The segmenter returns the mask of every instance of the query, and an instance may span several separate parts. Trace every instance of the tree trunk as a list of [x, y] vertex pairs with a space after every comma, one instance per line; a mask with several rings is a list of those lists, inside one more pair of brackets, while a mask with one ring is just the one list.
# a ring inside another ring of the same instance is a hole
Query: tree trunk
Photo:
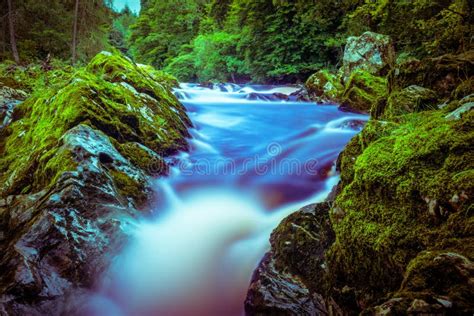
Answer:
[[73, 28], [72, 50], [72, 64], [74, 65], [76, 62], [77, 39], [78, 27], [78, 20], [79, 4], [79, 0], [76, 0], [75, 5], [74, 17]]
[[2, 55], [5, 56], [6, 52], [6, 42], [7, 38], [6, 31], [7, 33], [7, 28], [6, 24], [5, 19], [2, 19], [2, 25], [1, 34], [2, 38], [1, 39], [2, 51]]
[[14, 22], [13, 11], [12, 0], [7, 0], [8, 6], [8, 18], [9, 22], [10, 38], [11, 52], [12, 50], [13, 57], [16, 63], [19, 64], [20, 62], [19, 56], [17, 48], [15, 35]]

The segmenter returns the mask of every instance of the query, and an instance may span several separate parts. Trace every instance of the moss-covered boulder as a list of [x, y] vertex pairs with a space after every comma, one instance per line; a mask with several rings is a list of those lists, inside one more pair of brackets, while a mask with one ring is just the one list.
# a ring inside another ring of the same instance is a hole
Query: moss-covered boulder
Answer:
[[[412, 85], [417, 85], [429, 88], [435, 91], [441, 97], [449, 97], [454, 90], [461, 84], [466, 81], [474, 75], [474, 49], [461, 54], [450, 54], [444, 55], [434, 58], [426, 58], [421, 60], [415, 59], [409, 59], [399, 64], [389, 73], [390, 91], [397, 91]], [[469, 87], [464, 88], [469, 90]]]
[[328, 70], [324, 69], [319, 71], [308, 78], [305, 85], [309, 95], [311, 99], [319, 103], [330, 103], [339, 102], [340, 98], [342, 95], [344, 88], [337, 75], [333, 73]]
[[169, 90], [177, 81], [147, 66], [138, 65], [118, 54], [102, 53], [94, 58], [89, 65], [57, 80], [48, 89], [43, 85], [36, 85], [31, 97], [14, 108], [12, 123], [0, 131], [0, 247], [0, 270], [5, 272], [0, 277], [0, 312], [15, 315], [58, 315], [66, 313], [65, 304], [75, 300], [94, 285], [95, 276], [107, 269], [112, 255], [124, 244], [128, 225], [135, 216], [146, 210], [154, 197], [150, 175], [158, 176], [168, 172], [163, 157], [187, 148], [187, 128], [190, 122], [182, 106]]
[[363, 113], [368, 113], [376, 102], [381, 98], [386, 97], [387, 93], [387, 80], [383, 77], [375, 76], [364, 70], [355, 70], [350, 76], [342, 96], [341, 105], [342, 108]]
[[[449, 102], [441, 109], [410, 113], [391, 117], [385, 121], [371, 119], [361, 133], [353, 138], [336, 162], [342, 178], [336, 190], [336, 200], [325, 208], [320, 205], [312, 212], [301, 210], [286, 218], [272, 234], [270, 259], [263, 261], [251, 285], [247, 303], [251, 311], [265, 311], [265, 306], [285, 306], [277, 311], [284, 315], [292, 315], [302, 313], [295, 306], [323, 306], [316, 314], [327, 315], [369, 315], [468, 314], [474, 311], [473, 297], [474, 289], [474, 215], [472, 211], [472, 197], [474, 193], [474, 159], [471, 149], [474, 145], [474, 119], [470, 99], [466, 98]], [[280, 297], [274, 293], [293, 293], [287, 289], [297, 289], [297, 300], [288, 301], [288, 295]]]
[[358, 37], [349, 37], [344, 51], [343, 64], [341, 71], [343, 80], [347, 82], [354, 71], [359, 70], [363, 70], [373, 75], [379, 76], [383, 76], [387, 74], [395, 62], [395, 52], [393, 44], [390, 37], [386, 35], [379, 34], [372, 32], [366, 32]]
[[382, 115], [375, 115], [374, 110], [372, 113], [374, 117], [379, 117], [388, 118], [426, 110], [431, 110], [436, 109], [440, 101], [436, 93], [432, 90], [419, 86], [413, 85], [393, 93], [392, 92], [387, 101], [385, 109], [377, 109], [377, 113]]
[[[328, 262], [333, 288], [352, 288], [360, 307], [367, 306], [379, 299], [399, 289], [410, 262], [423, 251], [452, 251], [472, 260], [474, 254], [473, 239], [474, 219], [471, 208], [474, 191], [474, 161], [471, 149], [474, 145], [473, 112], [468, 112], [456, 121], [446, 119], [447, 111], [430, 111], [400, 116], [394, 124], [369, 124], [371, 139], [365, 142], [359, 141], [364, 133], [352, 140], [342, 155], [340, 192], [332, 209], [332, 220], [337, 240], [328, 252]], [[451, 297], [454, 306], [458, 306], [455, 297]]]
[[101, 131], [119, 144], [137, 141], [160, 155], [168, 155], [186, 147], [187, 126], [189, 122], [182, 107], [167, 87], [170, 83], [165, 79], [165, 85], [160, 84], [158, 77], [119, 55], [101, 53], [94, 58], [86, 69], [77, 71], [72, 78], [62, 88], [39, 91], [26, 101], [17, 107], [15, 111], [18, 118], [4, 133], [5, 137], [0, 142], [0, 184], [0, 195], [6, 195], [35, 192], [53, 185], [58, 177], [65, 171], [63, 166], [52, 163], [58, 149], [59, 140], [65, 132], [79, 124], [84, 124]]
[[452, 93], [452, 95], [451, 95], [453, 99], [461, 99], [470, 95], [474, 94], [474, 76], [472, 76], [462, 81], [461, 82]]

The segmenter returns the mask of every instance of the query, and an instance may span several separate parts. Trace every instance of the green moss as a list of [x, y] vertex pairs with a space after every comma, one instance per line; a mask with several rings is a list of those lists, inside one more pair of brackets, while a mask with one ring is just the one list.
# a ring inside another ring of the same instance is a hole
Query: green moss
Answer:
[[390, 91], [397, 91], [412, 85], [416, 85], [432, 89], [441, 97], [449, 97], [454, 89], [460, 84], [473, 76], [473, 70], [472, 61], [474, 58], [474, 50], [470, 50], [460, 54], [448, 54], [433, 58], [427, 58], [420, 60], [414, 59], [410, 59], [400, 64], [389, 73]]
[[472, 177], [474, 166], [471, 150], [474, 144], [473, 112], [468, 113], [456, 122], [445, 119], [446, 111], [428, 111], [401, 116], [393, 123], [386, 124], [372, 120], [364, 131], [349, 144], [339, 160], [341, 175], [340, 191], [332, 211], [333, 226], [336, 233], [336, 241], [328, 253], [333, 285], [337, 288], [352, 287], [360, 295], [358, 299], [366, 304], [381, 298], [388, 293], [397, 290], [401, 283], [405, 269], [409, 263], [420, 251], [448, 247], [469, 258], [474, 256], [471, 247], [466, 247], [466, 243], [471, 243], [473, 223], [470, 199], [474, 193], [474, 182]]
[[306, 87], [310, 96], [317, 101], [332, 101], [334, 102], [339, 100], [342, 95], [343, 90], [343, 86], [340, 81], [336, 74], [334, 74], [327, 69], [323, 69], [312, 75], [306, 82]]
[[[159, 77], [145, 67], [136, 66], [122, 56], [103, 53], [94, 58], [88, 67], [78, 70], [66, 80], [59, 80], [49, 88], [37, 88], [31, 97], [15, 109], [15, 121], [3, 131], [0, 140], [0, 196], [37, 191], [50, 187], [64, 171], [74, 170], [75, 164], [66, 153], [59, 152], [61, 138], [67, 131], [81, 123], [102, 131], [117, 144], [135, 142], [147, 147], [152, 151], [164, 155], [186, 148], [186, 141], [188, 119], [182, 107], [170, 91], [168, 79], [162, 84]], [[139, 167], [141, 163], [129, 150], [122, 153]]]
[[434, 91], [418, 86], [412, 85], [400, 91], [394, 92], [389, 96], [386, 107], [379, 116], [380, 118], [389, 119], [398, 116], [410, 113], [436, 109], [439, 102], [439, 99]]
[[346, 85], [342, 98], [342, 106], [358, 111], [368, 113], [374, 104], [380, 98], [387, 96], [387, 82], [385, 78], [376, 76], [362, 70], [356, 70], [351, 75]]
[[124, 197], [133, 199], [138, 205], [142, 205], [146, 202], [148, 197], [146, 187], [143, 183], [138, 182], [134, 179], [125, 173], [111, 169], [110, 174], [114, 181], [115, 186], [119, 194]]
[[118, 144], [117, 148], [122, 155], [127, 158], [133, 165], [151, 175], [162, 175], [168, 173], [168, 167], [165, 161], [158, 155], [154, 152], [149, 149], [138, 143], [126, 143], [124, 144]]
[[[395, 295], [399, 297], [417, 298], [434, 297], [446, 297], [450, 300], [455, 302], [455, 309], [458, 311], [467, 311], [471, 310], [474, 299], [474, 285], [472, 282], [471, 276], [474, 271], [474, 264], [467, 258], [457, 253], [446, 250], [438, 251], [426, 251], [422, 252], [409, 263], [405, 275], [401, 288]], [[465, 240], [473, 245], [474, 239]]]
[[461, 82], [453, 92], [451, 96], [455, 99], [460, 99], [464, 97], [468, 96], [474, 93], [474, 76], [472, 76], [467, 79]]
[[6, 63], [0, 63], [0, 85], [4, 85], [16, 89], [24, 90], [29, 93], [39, 89], [44, 89], [61, 83], [68, 79], [73, 71], [72, 67], [65, 63], [54, 59], [50, 69], [46, 70], [41, 67], [41, 65], [35, 64], [31, 64], [25, 67], [14, 64]]

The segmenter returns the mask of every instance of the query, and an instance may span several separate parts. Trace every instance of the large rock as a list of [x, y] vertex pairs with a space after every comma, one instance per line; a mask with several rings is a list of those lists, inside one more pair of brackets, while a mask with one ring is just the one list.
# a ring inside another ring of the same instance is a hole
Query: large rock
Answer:
[[148, 67], [134, 64], [126, 58], [115, 54], [101, 53], [93, 59], [86, 69], [78, 70], [75, 75], [61, 85], [42, 91], [16, 107], [11, 124], [0, 132], [0, 270], [5, 272], [0, 275], [0, 315], [59, 315], [76, 312], [70, 308], [81, 304], [75, 302], [94, 287], [96, 278], [108, 267], [113, 254], [126, 242], [128, 224], [142, 212], [147, 211], [153, 196], [150, 175], [164, 174], [168, 170], [161, 157], [186, 148], [187, 127], [190, 123], [182, 107], [170, 91], [170, 87], [174, 84], [172, 79]]
[[273, 232], [271, 238], [271, 252], [267, 254], [255, 272], [250, 285], [245, 305], [246, 315], [340, 315], [340, 309], [331, 298], [325, 298], [321, 293], [325, 292], [325, 283], [327, 267], [325, 253], [334, 240], [334, 236], [329, 219], [329, 203], [322, 203], [307, 206], [287, 217]]
[[439, 104], [439, 99], [436, 93], [432, 90], [419, 86], [413, 85], [400, 90], [402, 91], [393, 92], [389, 97], [385, 109], [378, 109], [378, 113], [383, 113], [380, 117], [389, 118], [420, 111], [437, 109], [437, 105]]
[[[473, 112], [467, 109], [469, 97], [464, 100], [451, 102], [445, 108], [406, 114], [387, 121], [371, 120], [360, 134], [351, 141], [338, 159], [338, 169], [341, 173], [341, 181], [338, 186], [336, 199], [330, 209], [330, 220], [324, 218], [321, 205], [298, 212], [285, 219], [273, 233], [271, 239], [271, 258], [262, 263], [252, 283], [247, 302], [252, 311], [261, 311], [268, 307], [280, 306], [278, 312], [291, 315], [309, 312], [319, 305], [322, 316], [332, 306], [342, 314], [387, 315], [399, 315], [429, 313], [437, 315], [452, 314], [468, 314], [474, 311], [473, 289], [474, 217], [471, 211], [474, 188], [472, 148], [474, 141]], [[277, 293], [287, 293], [290, 288], [295, 290], [293, 301], [279, 297]], [[305, 307], [304, 312], [295, 308], [298, 304]], [[458, 115], [455, 108], [464, 111]]]
[[298, 276], [297, 276], [278, 268], [272, 253], [267, 253], [264, 258], [254, 273], [248, 292], [245, 304], [245, 309], [246, 315], [304, 315], [308, 316], [317, 315], [328, 315], [327, 309], [324, 300], [321, 295], [311, 292]]
[[311, 99], [319, 103], [330, 103], [339, 102], [340, 98], [342, 95], [344, 89], [342, 84], [336, 74], [331, 73], [329, 70], [321, 70], [309, 77], [306, 83], [306, 88]]
[[[422, 293], [434, 288], [432, 282], [437, 279], [452, 290], [441, 288], [433, 293], [444, 297], [451, 302], [454, 310], [474, 310], [474, 303], [466, 304], [466, 295], [458, 295], [454, 289], [465, 288], [468, 278], [460, 279], [447, 268], [449, 264], [439, 265], [435, 273], [435, 265], [429, 265], [423, 274], [425, 279], [430, 274], [438, 276], [425, 282], [415, 268], [414, 259], [423, 255], [423, 251], [451, 252], [470, 260], [474, 257], [474, 215], [471, 211], [474, 192], [474, 162], [471, 149], [474, 144], [473, 111], [466, 112], [456, 120], [450, 120], [445, 117], [450, 112], [449, 105], [446, 109], [409, 114], [399, 117], [393, 122], [371, 121], [363, 132], [349, 143], [339, 160], [341, 175], [339, 193], [331, 210], [331, 214], [336, 240], [327, 253], [329, 273], [334, 279], [330, 282], [334, 292], [353, 288], [355, 302], [362, 310], [382, 299], [395, 299], [400, 297], [395, 294], [404, 284], [408, 285], [407, 276], [424, 284], [418, 290]], [[347, 309], [345, 301], [337, 300], [341, 307]], [[434, 303], [428, 299], [427, 304]]]
[[374, 104], [381, 98], [386, 97], [388, 91], [387, 88], [387, 82], [385, 78], [373, 75], [366, 71], [362, 70], [355, 70], [350, 76], [342, 96], [341, 105], [342, 109], [347, 109], [353, 111], [365, 113], [369, 113]]
[[434, 58], [426, 58], [421, 60], [415, 59], [409, 59], [398, 65], [389, 73], [389, 81], [390, 91], [397, 91], [412, 85], [417, 85], [432, 89], [441, 97], [449, 97], [458, 86], [460, 90], [453, 96], [459, 98], [472, 93], [472, 76], [474, 76], [474, 49], [457, 55], [451, 54], [444, 55]]
[[341, 69], [344, 81], [348, 80], [352, 72], [356, 70], [363, 70], [373, 75], [386, 75], [395, 62], [395, 52], [393, 44], [389, 36], [379, 34], [371, 32], [366, 32], [358, 37], [348, 37], [343, 58], [343, 65]]

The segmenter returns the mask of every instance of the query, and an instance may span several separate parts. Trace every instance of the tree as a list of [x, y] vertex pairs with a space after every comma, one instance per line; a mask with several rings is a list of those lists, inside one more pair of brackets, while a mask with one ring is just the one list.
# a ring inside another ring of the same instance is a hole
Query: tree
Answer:
[[136, 22], [131, 28], [132, 32], [130, 40], [132, 44], [132, 52], [135, 57], [142, 62], [149, 63], [157, 67], [163, 67], [169, 63], [172, 59], [178, 55], [182, 45], [188, 44], [199, 34], [200, 22], [207, 14], [206, 9], [208, 0], [163, 0], [159, 1], [146, 1], [146, 7], [143, 7], [141, 13]]
[[72, 64], [74, 65], [76, 61], [77, 38], [78, 19], [79, 9], [79, 0], [76, 0], [75, 3], [74, 15], [73, 20], [73, 30], [72, 49]]
[[12, 0], [7, 0], [8, 6], [8, 18], [9, 22], [10, 38], [10, 43], [11, 49], [13, 56], [14, 59], [17, 64], [20, 63], [20, 60], [17, 47], [14, 23], [14, 16], [13, 9]]

